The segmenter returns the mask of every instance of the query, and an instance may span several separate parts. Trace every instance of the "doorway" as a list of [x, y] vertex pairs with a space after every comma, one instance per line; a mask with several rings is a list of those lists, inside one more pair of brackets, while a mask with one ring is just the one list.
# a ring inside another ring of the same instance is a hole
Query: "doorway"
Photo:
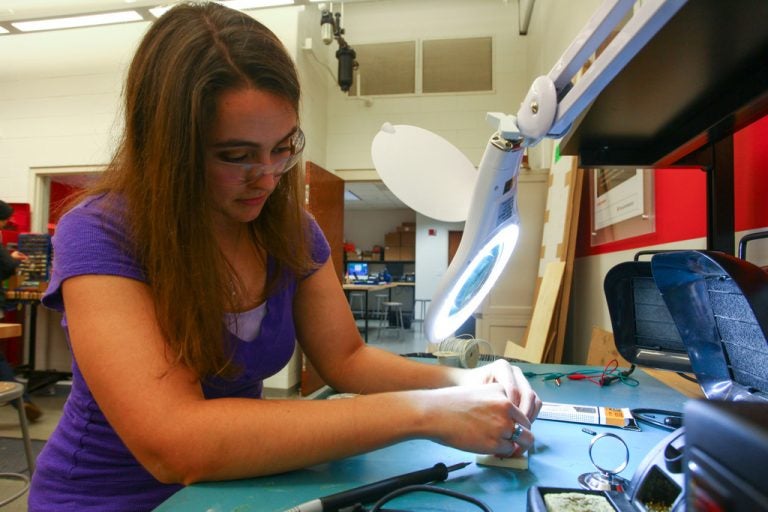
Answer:
[[448, 233], [448, 264], [449, 266], [458, 249], [463, 235], [463, 231], [450, 230]]
[[31, 231], [38, 233], [52, 233], [56, 223], [67, 200], [97, 178], [104, 169], [104, 166], [68, 166], [64, 167], [32, 168], [32, 174], [34, 190], [33, 194], [35, 207], [32, 211]]

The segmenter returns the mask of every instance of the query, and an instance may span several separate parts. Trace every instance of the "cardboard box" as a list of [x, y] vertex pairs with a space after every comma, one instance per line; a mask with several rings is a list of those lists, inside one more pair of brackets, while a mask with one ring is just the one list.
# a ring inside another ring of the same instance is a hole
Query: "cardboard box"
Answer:
[[415, 260], [415, 247], [411, 246], [410, 247], [406, 246], [401, 246], [399, 253], [401, 260], [407, 261], [411, 261]]
[[401, 244], [401, 232], [391, 232], [385, 234], [385, 246], [392, 247], [392, 246], [399, 247]]
[[384, 252], [384, 261], [397, 261], [401, 260], [401, 246], [386, 246]]
[[415, 232], [416, 228], [416, 223], [414, 222], [404, 222], [402, 223], [401, 224], [401, 232]]
[[400, 241], [401, 241], [400, 245], [403, 247], [415, 247], [416, 235], [414, 231], [405, 231], [400, 233]]

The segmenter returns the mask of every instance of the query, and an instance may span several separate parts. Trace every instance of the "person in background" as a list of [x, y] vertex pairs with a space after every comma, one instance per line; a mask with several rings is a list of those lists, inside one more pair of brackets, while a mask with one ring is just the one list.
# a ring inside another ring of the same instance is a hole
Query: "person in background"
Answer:
[[[329, 245], [316, 222], [305, 210], [301, 157], [305, 142], [299, 120], [300, 88], [295, 65], [276, 36], [254, 18], [216, 3], [177, 3], [148, 28], [131, 62], [124, 91], [125, 132], [102, 180], [59, 220], [53, 240], [53, 275], [42, 304], [63, 313], [62, 323], [73, 353], [73, 383], [60, 422], [39, 456], [29, 495], [29, 511], [136, 511], [153, 509], [186, 484], [277, 474], [373, 450], [404, 440], [423, 438], [471, 452], [519, 456], [534, 442], [530, 427], [542, 404], [519, 369], [502, 360], [471, 370], [419, 363], [363, 343], [331, 262]], [[321, 376], [335, 390], [359, 395], [345, 400], [261, 400], [263, 380], [281, 370], [292, 357], [297, 343]]]
[[[26, 255], [16, 250], [9, 252], [5, 247], [2, 240], [2, 235], [0, 231], [0, 282], [14, 275], [17, 268], [21, 262], [27, 259]], [[42, 414], [42, 411], [37, 405], [33, 403], [28, 393], [23, 394], [24, 411], [28, 420], [33, 421], [37, 421]], [[6, 358], [4, 353], [0, 350], [0, 381], [17, 381], [15, 377], [15, 373]], [[13, 208], [7, 203], [0, 199], [0, 230], [4, 228], [13, 213]], [[4, 293], [0, 289], [0, 321], [3, 317]], [[16, 402], [12, 402], [14, 407], [17, 407]]]

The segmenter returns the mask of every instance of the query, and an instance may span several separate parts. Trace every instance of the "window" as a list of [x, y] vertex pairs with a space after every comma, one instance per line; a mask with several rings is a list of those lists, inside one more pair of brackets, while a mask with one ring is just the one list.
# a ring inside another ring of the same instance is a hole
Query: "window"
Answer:
[[482, 91], [489, 91], [493, 90], [492, 73], [492, 40], [489, 36], [480, 38], [429, 40], [422, 43], [423, 58], [422, 71], [422, 92], [427, 93], [436, 93]]
[[355, 78], [355, 83], [349, 92], [349, 96], [357, 96], [357, 89], [359, 86], [360, 96], [398, 94], [412, 94], [416, 92], [415, 82], [416, 66], [415, 41], [369, 44], [354, 45], [359, 65]]

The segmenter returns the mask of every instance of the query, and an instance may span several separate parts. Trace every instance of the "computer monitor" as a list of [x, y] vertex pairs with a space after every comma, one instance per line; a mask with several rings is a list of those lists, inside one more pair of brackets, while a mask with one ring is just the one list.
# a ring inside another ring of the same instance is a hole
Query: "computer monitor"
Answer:
[[368, 273], [368, 263], [364, 262], [357, 262], [353, 263], [347, 263], [347, 274], [351, 277], [358, 279], [367, 279]]

